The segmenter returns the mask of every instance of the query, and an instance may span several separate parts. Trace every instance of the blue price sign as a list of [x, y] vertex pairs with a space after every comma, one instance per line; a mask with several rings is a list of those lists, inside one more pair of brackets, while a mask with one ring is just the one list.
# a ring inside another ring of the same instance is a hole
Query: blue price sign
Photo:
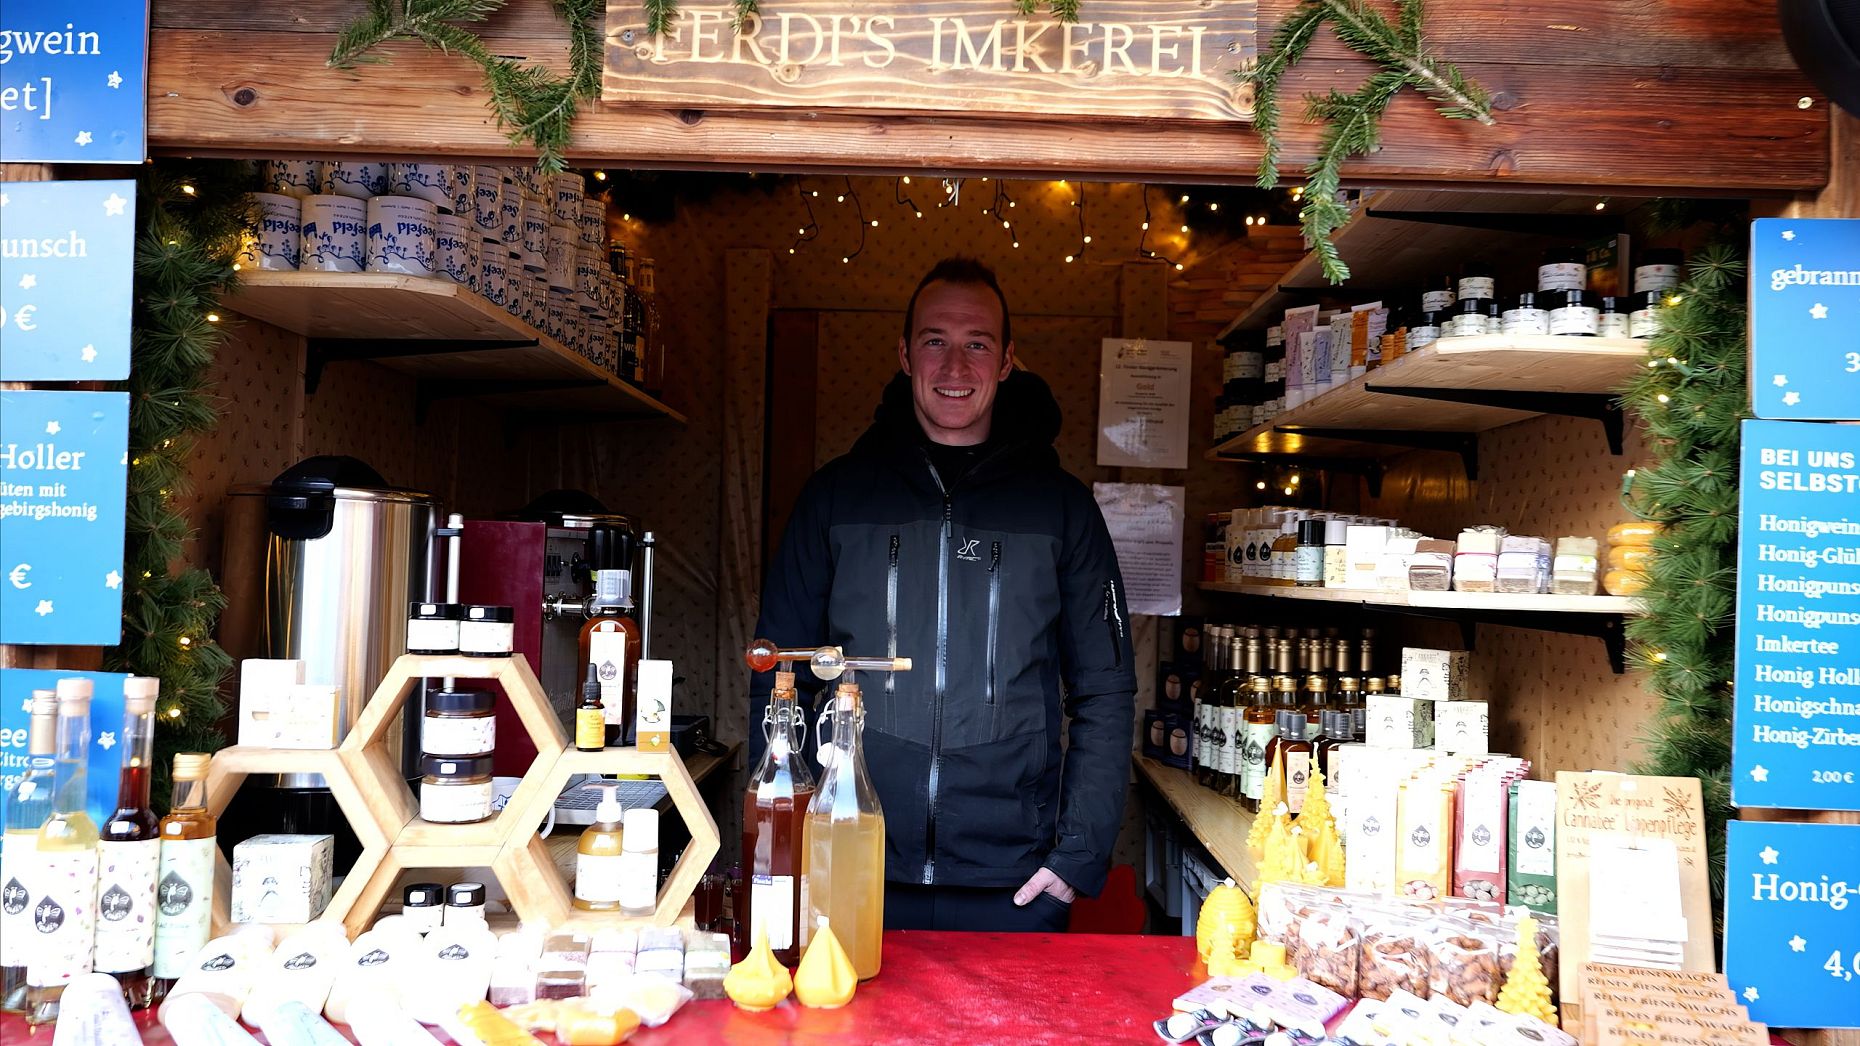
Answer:
[[1751, 375], [1753, 412], [1760, 418], [1806, 420], [1860, 420], [1860, 219], [1758, 219], [1752, 223], [1751, 301], [1750, 324], [1752, 348]]
[[147, 0], [95, 0], [81, 5], [65, 0], [7, 0], [0, 36], [0, 163], [139, 163], [145, 159], [146, 117], [145, 109], [148, 12]]
[[1743, 427], [1739, 548], [1737, 574], [1735, 704], [1732, 762], [1733, 801], [1736, 805], [1799, 809], [1860, 809], [1860, 628], [1860, 530], [1860, 514], [1853, 510], [1860, 493], [1860, 427], [1748, 420]]
[[[33, 689], [54, 690], [58, 680], [79, 677], [91, 680], [94, 686], [91, 704], [91, 726], [86, 788], [86, 809], [100, 827], [114, 810], [120, 782], [121, 742], [124, 711], [124, 682], [128, 677], [124, 674], [49, 670], [0, 669], [0, 789], [9, 799], [28, 764], [31, 696]], [[0, 810], [0, 827], [4, 826], [4, 812]]]
[[124, 547], [128, 421], [127, 393], [31, 391], [0, 391], [0, 644], [114, 645], [120, 640]]
[[1774, 1026], [1805, 1028], [1860, 1028], [1860, 835], [1860, 825], [1732, 821], [1728, 826], [1724, 973], [1753, 1020]]
[[0, 381], [124, 380], [129, 374], [136, 184], [128, 180], [72, 182], [0, 182], [0, 245], [7, 260], [5, 276], [0, 276]]

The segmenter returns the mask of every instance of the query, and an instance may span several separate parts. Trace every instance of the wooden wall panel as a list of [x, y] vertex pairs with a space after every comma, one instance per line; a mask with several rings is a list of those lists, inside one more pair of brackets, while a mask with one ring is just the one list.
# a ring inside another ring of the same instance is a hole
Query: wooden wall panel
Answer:
[[[1754, 2], [1495, 2], [1443, 0], [1429, 8], [1434, 39], [1468, 73], [1496, 93], [1500, 114], [1496, 127], [1440, 120], [1426, 100], [1407, 93], [1390, 109], [1382, 150], [1350, 168], [1360, 181], [1478, 181], [1530, 185], [1654, 187], [1777, 192], [1818, 187], [1828, 173], [1828, 106], [1787, 62], [1770, 5]], [[270, 152], [485, 156], [523, 156], [493, 123], [475, 66], [409, 43], [384, 48], [392, 63], [337, 71], [324, 65], [336, 33], [359, 9], [344, 0], [311, 0], [285, 11], [222, 0], [157, 0], [151, 49], [150, 140], [154, 152], [253, 154], [259, 142]], [[629, 108], [590, 111], [577, 126], [571, 156], [639, 166], [898, 170], [927, 168], [1249, 182], [1259, 145], [1252, 133], [1224, 127], [848, 115], [843, 113], [737, 114]], [[497, 52], [560, 68], [566, 47], [542, 0], [521, 0], [487, 27]], [[1361, 82], [1367, 66], [1327, 40], [1287, 79], [1288, 96]], [[1290, 157], [1309, 155], [1315, 130], [1292, 119], [1286, 128]], [[1260, 23], [1276, 26], [1294, 0], [1266, 0]]]

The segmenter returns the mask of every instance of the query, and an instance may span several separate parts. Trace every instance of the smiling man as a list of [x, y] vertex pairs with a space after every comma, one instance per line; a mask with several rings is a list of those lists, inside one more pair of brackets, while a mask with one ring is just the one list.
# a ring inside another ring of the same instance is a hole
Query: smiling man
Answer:
[[1095, 895], [1103, 886], [1122, 815], [1129, 767], [1134, 679], [1121, 579], [1104, 521], [1087, 488], [1061, 468], [1052, 445], [1062, 419], [1045, 382], [1015, 367], [1009, 307], [992, 271], [974, 260], [952, 257], [936, 264], [910, 298], [897, 351], [901, 371], [887, 387], [873, 424], [849, 453], [818, 470], [802, 493], [766, 582], [758, 633], [786, 646], [831, 642], [853, 653], [911, 657], [914, 671], [866, 679], [865, 759], [887, 817], [885, 925], [905, 929], [1064, 930], [1075, 894]]

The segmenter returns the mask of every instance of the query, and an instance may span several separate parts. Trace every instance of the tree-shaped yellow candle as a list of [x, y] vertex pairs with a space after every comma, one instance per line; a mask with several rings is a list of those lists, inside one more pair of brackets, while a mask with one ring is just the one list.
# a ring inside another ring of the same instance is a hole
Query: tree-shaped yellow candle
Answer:
[[1542, 967], [1536, 940], [1538, 923], [1528, 916], [1518, 920], [1516, 953], [1511, 970], [1495, 1003], [1497, 1009], [1507, 1013], [1531, 1016], [1553, 1026], [1558, 1022], [1557, 1012], [1551, 1000], [1550, 988]]
[[858, 984], [857, 975], [849, 957], [833, 932], [826, 916], [820, 916], [818, 928], [802, 957], [793, 977], [794, 995], [803, 1005], [814, 1008], [839, 1008], [852, 1000]]
[[1344, 854], [1340, 836], [1329, 804], [1323, 773], [1314, 763], [1312, 768], [1308, 794], [1298, 824], [1305, 829], [1308, 845], [1308, 859], [1318, 865], [1321, 875], [1316, 881], [1322, 885], [1343, 886], [1345, 881]]
[[1312, 826], [1334, 823], [1325, 786], [1325, 779], [1317, 762], [1313, 761], [1310, 767], [1306, 797], [1298, 819], [1301, 824]]
[[1270, 823], [1259, 864], [1259, 879], [1261, 883], [1281, 881], [1300, 881], [1300, 869], [1305, 860], [1302, 844], [1289, 822], [1287, 805], [1282, 802], [1277, 805], [1269, 819]]
[[1282, 757], [1274, 760], [1265, 778], [1260, 804], [1247, 840], [1249, 850], [1256, 862], [1263, 860], [1266, 839], [1277, 810], [1283, 801], [1283, 780]]

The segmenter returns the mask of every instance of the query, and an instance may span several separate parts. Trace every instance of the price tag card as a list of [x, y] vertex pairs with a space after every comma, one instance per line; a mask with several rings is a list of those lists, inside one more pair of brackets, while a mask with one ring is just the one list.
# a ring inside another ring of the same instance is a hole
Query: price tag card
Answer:
[[1860, 627], [1860, 558], [1860, 427], [1748, 420], [1743, 427], [1739, 548], [1737, 572], [1735, 704], [1732, 758], [1732, 798], [1735, 805], [1776, 808], [1860, 810]]
[[1753, 221], [1750, 284], [1751, 383], [1753, 411], [1759, 418], [1807, 420], [1860, 420], [1860, 219], [1766, 219]]
[[148, 0], [91, 0], [81, 5], [68, 0], [7, 0], [0, 58], [0, 163], [140, 163], [146, 156], [146, 64], [148, 29]]
[[121, 638], [128, 424], [126, 392], [0, 391], [0, 643], [114, 646]]
[[0, 281], [0, 381], [123, 380], [129, 375], [136, 185], [131, 179], [72, 182], [0, 182], [0, 237], [7, 269]]
[[1730, 985], [1753, 1019], [1775, 1026], [1802, 1028], [1860, 1028], [1860, 903], [1860, 825], [1735, 821], [1728, 824], [1725, 937], [1725, 972]]

